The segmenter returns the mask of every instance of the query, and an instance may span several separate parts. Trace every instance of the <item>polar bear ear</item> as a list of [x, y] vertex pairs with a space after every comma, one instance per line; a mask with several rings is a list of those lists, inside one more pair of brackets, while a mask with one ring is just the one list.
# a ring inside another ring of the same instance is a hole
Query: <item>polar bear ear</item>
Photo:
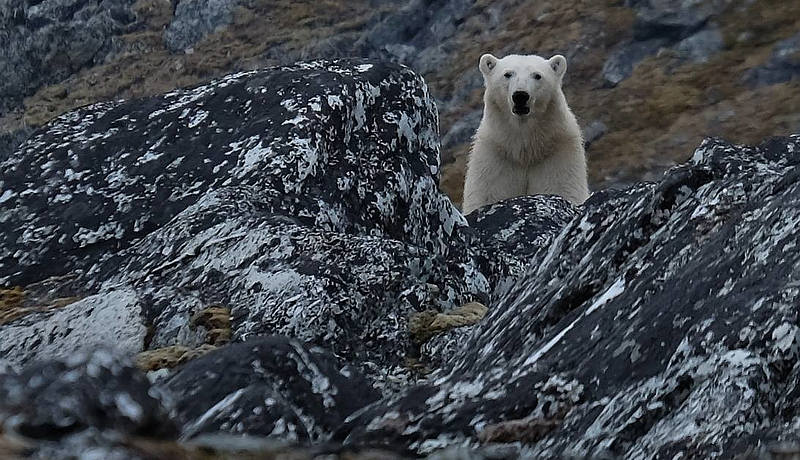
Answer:
[[496, 67], [498, 60], [496, 57], [490, 54], [485, 54], [480, 57], [479, 69], [483, 75], [487, 75]]
[[559, 78], [565, 74], [567, 65], [565, 56], [560, 55], [556, 55], [547, 60], [553, 70]]

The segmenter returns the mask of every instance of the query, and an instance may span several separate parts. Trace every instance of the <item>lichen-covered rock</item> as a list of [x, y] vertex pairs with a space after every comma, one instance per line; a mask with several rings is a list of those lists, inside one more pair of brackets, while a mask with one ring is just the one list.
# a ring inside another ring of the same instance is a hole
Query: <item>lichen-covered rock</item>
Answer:
[[146, 378], [124, 355], [116, 354], [100, 348], [91, 352], [78, 352], [62, 360], [40, 362], [27, 366], [19, 373], [0, 372], [0, 421], [6, 430], [28, 438], [43, 441], [54, 441], [90, 429], [157, 438], [174, 437], [177, 433], [177, 427], [168, 416], [160, 400], [152, 391]]
[[[387, 366], [401, 364], [410, 345], [407, 328], [401, 327], [412, 312], [429, 309], [440, 310], [450, 309], [479, 296], [486, 296], [487, 282], [475, 264], [450, 263], [425, 249], [399, 241], [313, 229], [292, 218], [274, 215], [254, 189], [224, 188], [208, 194], [169, 223], [121, 255], [99, 265], [98, 276], [118, 270], [119, 274], [105, 283], [110, 286], [147, 282], [137, 289], [150, 301], [143, 308], [145, 317], [149, 318], [152, 336], [150, 347], [187, 343], [191, 328], [188, 320], [200, 305], [215, 302], [231, 308], [233, 340], [241, 340], [260, 335], [278, 333], [327, 346], [340, 355], [357, 362], [376, 360]], [[158, 286], [175, 286], [180, 291], [193, 291], [191, 296], [181, 295]]]
[[[143, 306], [143, 300], [133, 289], [120, 289], [88, 297], [64, 307], [28, 315], [0, 327], [0, 357], [13, 364], [24, 364], [33, 360], [53, 358], [67, 357], [80, 350], [103, 346], [112, 347], [120, 353], [135, 353], [143, 347], [147, 329], [141, 313]], [[98, 335], [98, 324], [102, 329], [102, 333]], [[113, 342], [108, 341], [113, 336]]]
[[[153, 386], [126, 356], [99, 348], [91, 352], [80, 352], [64, 359], [44, 361], [28, 365], [21, 371], [0, 366], [0, 449], [0, 455], [40, 458], [73, 458], [91, 454], [104, 458], [196, 458], [200, 451], [239, 456], [225, 458], [259, 458], [263, 455], [296, 455], [290, 458], [313, 458], [314, 452], [301, 448], [297, 441], [323, 440], [352, 412], [377, 399], [379, 395], [356, 370], [339, 361], [327, 352], [284, 337], [272, 336], [225, 347], [188, 364], [166, 381]], [[351, 450], [342, 458], [361, 458]], [[385, 458], [400, 458], [387, 453]], [[224, 433], [236, 434], [227, 439]], [[177, 442], [192, 437], [190, 442]]]
[[311, 62], [232, 75], [201, 87], [142, 100], [99, 104], [65, 115], [35, 134], [17, 153], [0, 165], [6, 175], [0, 185], [6, 205], [1, 218], [9, 227], [0, 237], [3, 257], [0, 274], [6, 282], [21, 283], [71, 272], [77, 279], [72, 286], [87, 298], [56, 312], [38, 312], [0, 327], [1, 353], [16, 365], [35, 358], [56, 357], [107, 340], [95, 332], [98, 322], [119, 339], [115, 345], [130, 353], [156, 349], [187, 350], [210, 344], [211, 329], [194, 324], [193, 318], [213, 304], [230, 311], [226, 340], [243, 341], [256, 336], [282, 334], [321, 345], [362, 367], [386, 391], [409, 379], [403, 364], [413, 347], [406, 322], [413, 312], [451, 310], [473, 300], [486, 301], [491, 286], [468, 245], [473, 237], [462, 214], [438, 191], [437, 114], [423, 81], [408, 69], [395, 65], [361, 61]]
[[351, 414], [365, 405], [378, 399], [379, 395], [357, 370], [338, 361], [329, 352], [280, 336], [270, 336], [228, 346], [210, 353], [187, 364], [165, 382], [164, 387], [174, 401], [174, 412], [182, 427], [182, 436], [191, 437], [203, 433], [225, 432], [269, 437], [286, 442], [303, 442], [323, 440]]
[[799, 418], [789, 395], [797, 391], [796, 369], [800, 368], [800, 343], [796, 280], [800, 277], [795, 227], [800, 218], [800, 136], [770, 140], [756, 147], [737, 146], [714, 140], [705, 141], [689, 163], [672, 169], [659, 183], [639, 185], [626, 190], [596, 193], [547, 250], [537, 254], [525, 276], [497, 302], [453, 360], [451, 374], [370, 406], [338, 435], [347, 442], [411, 446], [423, 452], [445, 444], [475, 444], [485, 439], [517, 439], [527, 445], [525, 456], [540, 457], [639, 458], [656, 453], [663, 456], [728, 457], [795, 436]]
[[[53, 286], [41, 299], [79, 295], [75, 302], [12, 315], [0, 327], [0, 392], [2, 425], [27, 434], [21, 445], [34, 441], [41, 457], [73, 456], [90, 449], [106, 457], [132, 457], [140, 451], [140, 436], [200, 438], [226, 433], [254, 435], [251, 446], [267, 439], [353, 448], [380, 445], [397, 452], [419, 454], [446, 448], [437, 458], [670, 457], [728, 457], [797, 435], [800, 353], [795, 226], [800, 218], [800, 136], [772, 140], [754, 148], [714, 140], [705, 141], [689, 163], [670, 170], [660, 182], [597, 192], [579, 209], [555, 197], [523, 197], [481, 209], [467, 220], [437, 191], [438, 157], [435, 110], [422, 80], [404, 67], [361, 61], [332, 61], [235, 74], [197, 88], [137, 101], [97, 104], [63, 116], [35, 134], [17, 153], [1, 162], [0, 271], [2, 282]], [[127, 355], [155, 349], [175, 352], [152, 365], [151, 384], [124, 358], [116, 365], [83, 364], [114, 354], [80, 351], [114, 345]], [[419, 334], [420, 345], [411, 341], [410, 318], [421, 311], [428, 329], [444, 335]], [[61, 414], [54, 392], [65, 393], [74, 415], [54, 421]], [[18, 305], [34, 289], [5, 290], [9, 304]], [[142, 409], [141, 414], [113, 398], [124, 389]], [[172, 408], [163, 426], [141, 421]], [[178, 457], [187, 444], [163, 448]], [[416, 374], [417, 365], [434, 372], [426, 378]], [[25, 382], [45, 395], [22, 389]]]
[[551, 241], [571, 219], [578, 215], [578, 210], [561, 197], [553, 196], [536, 195], [515, 198], [476, 210], [468, 216], [469, 224], [477, 239], [473, 244], [477, 260], [482, 271], [488, 275], [490, 284], [495, 292], [501, 291], [516, 280], [525, 270], [536, 252], [549, 246]]
[[33, 135], [15, 154], [0, 164], [0, 201], [4, 205], [0, 219], [6, 229], [0, 236], [0, 283], [27, 284], [57, 272], [88, 268], [161, 226], [212, 190], [229, 185], [256, 187], [266, 211], [293, 217], [322, 230], [386, 237], [408, 242], [437, 254], [448, 255], [455, 229], [467, 225], [463, 217], [437, 189], [439, 165], [436, 109], [423, 81], [410, 70], [389, 64], [344, 61], [307, 63], [289, 67], [233, 74], [210, 84], [143, 100], [97, 104], [66, 114]]

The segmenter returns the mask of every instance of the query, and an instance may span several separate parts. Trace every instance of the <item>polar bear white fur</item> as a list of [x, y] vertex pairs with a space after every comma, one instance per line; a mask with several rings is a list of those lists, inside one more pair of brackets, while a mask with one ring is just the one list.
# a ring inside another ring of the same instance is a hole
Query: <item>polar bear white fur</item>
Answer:
[[561, 87], [566, 68], [566, 59], [560, 54], [547, 59], [534, 55], [510, 55], [500, 59], [486, 53], [480, 59], [479, 66], [485, 85], [483, 117], [475, 136], [468, 163], [464, 187], [463, 212], [467, 214], [480, 207], [505, 199], [524, 195], [541, 194], [559, 195], [576, 205], [584, 202], [589, 196], [584, 148], [581, 132], [575, 117], [568, 106]]

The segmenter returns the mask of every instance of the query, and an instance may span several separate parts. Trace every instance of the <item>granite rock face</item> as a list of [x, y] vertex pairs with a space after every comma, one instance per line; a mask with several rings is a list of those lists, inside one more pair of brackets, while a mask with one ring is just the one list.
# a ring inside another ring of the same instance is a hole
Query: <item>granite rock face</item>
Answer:
[[4, 43], [0, 51], [0, 116], [20, 105], [24, 97], [31, 94], [41, 86], [62, 80], [82, 68], [100, 63], [114, 48], [113, 39], [128, 29], [135, 21], [135, 16], [131, 8], [135, 0], [50, 0], [38, 1], [16, 0], [1, 0], [0, 5], [0, 42]]
[[800, 354], [796, 286], [800, 264], [795, 247], [800, 195], [800, 136], [773, 139], [755, 147], [730, 145], [718, 140], [707, 140], [688, 163], [672, 169], [659, 183], [642, 184], [625, 190], [597, 192], [547, 249], [535, 255], [526, 274], [492, 308], [453, 361], [453, 371], [433, 382], [372, 405], [339, 434], [345, 442], [398, 444], [426, 452], [449, 443], [477, 444], [492, 439], [527, 443], [520, 455], [539, 457], [639, 458], [646, 455], [728, 457], [749, 452], [771, 442], [795, 439], [798, 416], [790, 396], [797, 391]]

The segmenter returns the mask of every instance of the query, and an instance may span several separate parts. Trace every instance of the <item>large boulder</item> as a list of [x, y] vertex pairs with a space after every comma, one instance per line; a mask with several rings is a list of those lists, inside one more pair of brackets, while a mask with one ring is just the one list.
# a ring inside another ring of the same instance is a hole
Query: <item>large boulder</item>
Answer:
[[310, 348], [301, 342], [280, 336], [270, 336], [232, 345], [212, 352], [189, 363], [168, 379], [162, 386], [174, 401], [174, 413], [183, 428], [182, 436], [189, 437], [204, 433], [230, 432], [236, 434], [259, 435], [287, 442], [304, 442], [325, 440], [351, 414], [365, 405], [378, 399], [379, 395], [356, 370], [338, 361], [327, 351], [317, 348]]
[[295, 217], [320, 229], [356, 234], [382, 236], [412, 243], [436, 254], [447, 255], [453, 231], [467, 222], [437, 189], [439, 167], [437, 113], [423, 81], [410, 71], [391, 64], [317, 62], [291, 67], [234, 74], [206, 85], [142, 100], [96, 104], [61, 116], [34, 135], [0, 166], [4, 228], [0, 241], [0, 283], [26, 284], [57, 273], [77, 269], [88, 270], [100, 260], [158, 229], [209, 191], [226, 186], [254, 186], [260, 193], [265, 211]]
[[640, 184], [626, 190], [596, 193], [547, 250], [536, 255], [525, 276], [496, 303], [453, 360], [451, 374], [370, 406], [339, 433], [344, 442], [408, 446], [425, 453], [445, 445], [522, 441], [526, 446], [521, 453], [532, 457], [635, 458], [656, 453], [663, 456], [728, 457], [757, 451], [761, 445], [792, 438], [799, 420], [793, 397], [799, 391], [800, 345], [797, 281], [800, 271], [795, 225], [800, 219], [800, 136], [770, 140], [756, 147], [738, 146], [708, 139], [687, 164], [674, 168], [657, 184]]
[[32, 439], [50, 441], [69, 436], [91, 429], [158, 438], [171, 438], [178, 434], [177, 426], [171, 420], [156, 393], [151, 390], [150, 384], [142, 372], [133, 366], [129, 358], [98, 347], [92, 351], [77, 353], [62, 360], [43, 361], [27, 366], [20, 372], [0, 369], [0, 421], [4, 421], [4, 430]]
[[68, 355], [82, 348], [101, 345], [107, 337], [97, 333], [97, 323], [118, 339], [114, 345], [129, 353], [172, 346], [197, 347], [207, 342], [206, 333], [191, 320], [207, 307], [221, 307], [231, 311], [230, 338], [236, 342], [263, 335], [282, 334], [321, 345], [369, 370], [372, 378], [392, 386], [409, 379], [404, 359], [415, 350], [406, 324], [412, 312], [443, 311], [490, 297], [489, 277], [469, 246], [474, 237], [461, 213], [438, 191], [439, 162], [436, 109], [421, 78], [402, 66], [365, 61], [332, 61], [233, 74], [203, 86], [140, 100], [97, 104], [66, 114], [35, 133], [14, 155], [0, 163], [3, 232], [0, 236], [0, 281], [27, 286], [44, 278], [66, 277], [77, 301], [60, 309], [47, 308], [0, 327], [0, 355], [13, 364]]

